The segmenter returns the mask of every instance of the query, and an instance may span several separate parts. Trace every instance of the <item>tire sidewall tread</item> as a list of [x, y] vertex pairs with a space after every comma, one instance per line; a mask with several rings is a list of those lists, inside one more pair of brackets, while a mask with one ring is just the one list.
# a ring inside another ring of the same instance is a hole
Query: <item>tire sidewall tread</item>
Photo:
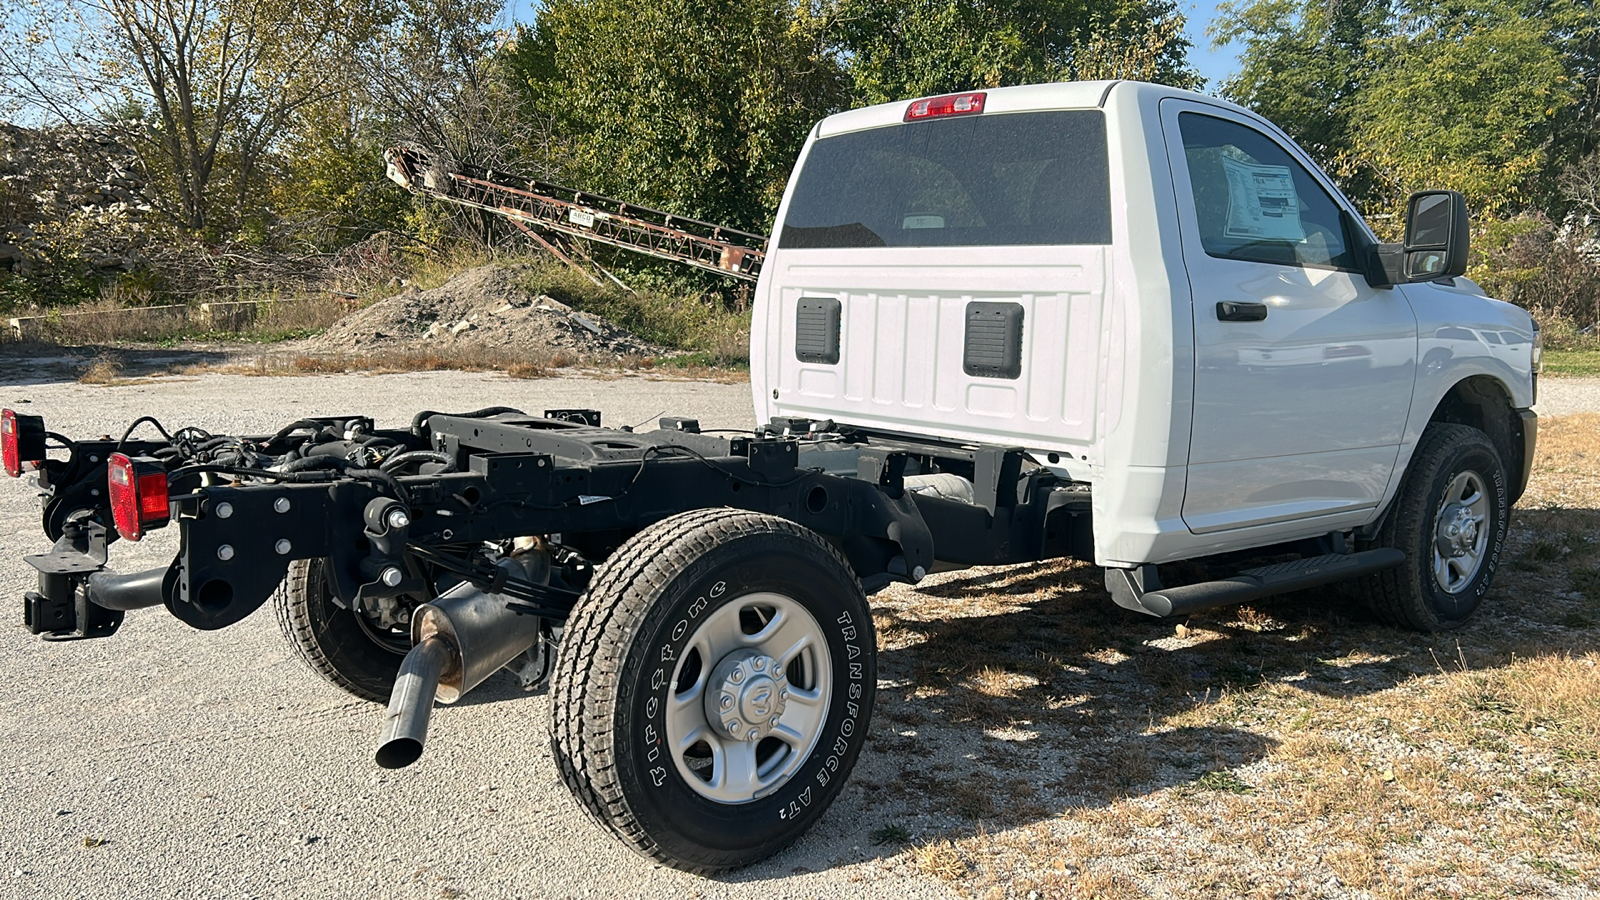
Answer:
[[[663, 520], [630, 540], [607, 561], [567, 625], [556, 669], [551, 706], [552, 748], [564, 781], [589, 815], [640, 853], [679, 869], [706, 874], [747, 864], [769, 856], [796, 839], [824, 812], [842, 786], [865, 741], [875, 685], [875, 634], [860, 584], [839, 552], [814, 533], [781, 518], [731, 509], [697, 510]], [[692, 606], [703, 616], [749, 592], [779, 588], [804, 604], [827, 635], [833, 672], [833, 700], [815, 745], [797, 771], [772, 794], [747, 804], [714, 804], [685, 785], [667, 753], [649, 760], [646, 725], [664, 742], [664, 710], [653, 718], [647, 713], [650, 698], [670, 695], [672, 670], [694, 627], [671, 637]], [[728, 573], [753, 570], [761, 557], [775, 555], [815, 574], [836, 575], [845, 597], [830, 602], [826, 586], [810, 587], [783, 580], [782, 571], [752, 577], [751, 588], [728, 584], [721, 597], [708, 597], [715, 580], [732, 581]], [[862, 672], [842, 753], [832, 753], [843, 718], [851, 662]], [[659, 666], [663, 637], [674, 646], [664, 688], [652, 693], [648, 684]], [[817, 603], [850, 613], [852, 633], [812, 605]], [[842, 643], [847, 632], [856, 645], [856, 657], [846, 660]], [[616, 699], [630, 683], [641, 688], [618, 703]]]
[[376, 644], [354, 619], [356, 614], [335, 604], [328, 591], [322, 560], [295, 560], [290, 563], [288, 573], [275, 592], [272, 601], [280, 627], [297, 657], [315, 674], [335, 687], [359, 699], [380, 703], [387, 703], [403, 657]]

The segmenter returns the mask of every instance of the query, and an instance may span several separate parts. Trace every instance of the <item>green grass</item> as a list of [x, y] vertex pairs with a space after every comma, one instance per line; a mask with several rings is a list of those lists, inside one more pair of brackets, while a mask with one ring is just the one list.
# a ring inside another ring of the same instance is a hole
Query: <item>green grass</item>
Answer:
[[889, 824], [874, 829], [869, 833], [869, 837], [873, 844], [877, 845], [892, 844], [905, 844], [911, 841], [911, 832], [903, 826], [898, 824]]
[[1224, 770], [1214, 770], [1204, 774], [1192, 782], [1194, 787], [1200, 789], [1235, 794], [1249, 794], [1254, 792], [1254, 788], [1230, 771]]
[[1545, 350], [1543, 358], [1544, 374], [1560, 376], [1600, 376], [1600, 350], [1552, 350]]

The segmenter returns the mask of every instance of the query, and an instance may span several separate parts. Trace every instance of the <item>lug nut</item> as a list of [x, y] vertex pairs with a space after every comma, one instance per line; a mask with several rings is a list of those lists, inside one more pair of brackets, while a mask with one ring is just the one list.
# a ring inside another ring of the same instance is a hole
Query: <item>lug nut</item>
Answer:
[[234, 511], [233, 505], [228, 502], [221, 502], [216, 505], [215, 512], [218, 518], [224, 519], [229, 518], [233, 515]]
[[389, 529], [403, 529], [408, 527], [411, 521], [409, 515], [404, 508], [396, 507], [390, 510], [386, 515], [385, 520], [386, 524]]
[[230, 545], [225, 544], [218, 547], [217, 552], [218, 559], [224, 561], [228, 561], [234, 558], [235, 552], [234, 548]]
[[292, 549], [292, 545], [290, 541], [286, 539], [279, 539], [273, 547], [278, 555], [288, 555]]
[[734, 704], [734, 698], [730, 695], [724, 694], [721, 699], [720, 705], [723, 710], [731, 709]]
[[756, 657], [751, 663], [754, 670], [758, 672], [763, 671], [766, 665], [766, 661], [765, 657]]
[[391, 588], [399, 586], [403, 580], [404, 576], [402, 572], [399, 568], [391, 566], [384, 569], [381, 573], [380, 578], [383, 584]]
[[738, 720], [733, 720], [728, 723], [728, 731], [730, 735], [737, 737], [740, 733], [742, 729], [741, 724]]

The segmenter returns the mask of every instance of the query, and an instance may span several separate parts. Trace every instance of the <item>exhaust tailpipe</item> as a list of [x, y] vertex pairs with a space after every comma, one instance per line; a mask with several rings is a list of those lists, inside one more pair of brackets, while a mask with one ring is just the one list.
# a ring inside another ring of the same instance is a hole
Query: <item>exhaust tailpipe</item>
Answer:
[[436, 692], [444, 669], [455, 658], [454, 650], [445, 639], [435, 636], [427, 639], [413, 647], [402, 662], [385, 716], [376, 762], [381, 767], [395, 769], [410, 765], [422, 756]]
[[[415, 762], [423, 752], [433, 701], [452, 703], [540, 641], [541, 618], [515, 613], [508, 608], [509, 597], [484, 591], [465, 582], [417, 609], [412, 618], [413, 648], [402, 662], [385, 717], [375, 762], [386, 768], [400, 768]], [[500, 561], [513, 577], [528, 578], [527, 570], [512, 559]]]

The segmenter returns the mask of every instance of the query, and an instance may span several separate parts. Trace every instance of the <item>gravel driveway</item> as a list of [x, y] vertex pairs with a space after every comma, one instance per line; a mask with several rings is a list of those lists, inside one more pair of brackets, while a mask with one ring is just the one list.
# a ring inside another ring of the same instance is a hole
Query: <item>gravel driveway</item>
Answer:
[[[354, 700], [321, 682], [292, 657], [268, 608], [215, 635], [196, 632], [158, 609], [131, 613], [118, 636], [107, 640], [47, 645], [16, 625], [0, 630], [0, 662], [14, 687], [0, 698], [0, 835], [0, 897], [659, 897], [946, 897], [950, 889], [891, 859], [900, 847], [872, 845], [868, 834], [885, 822], [862, 812], [865, 793], [896, 772], [899, 763], [869, 747], [850, 784], [824, 820], [793, 848], [762, 865], [710, 880], [654, 866], [624, 849], [587, 819], [562, 787], [547, 750], [545, 696], [524, 694], [499, 675], [458, 705], [436, 711], [427, 755], [410, 769], [390, 773], [372, 764], [381, 708]], [[231, 432], [270, 431], [303, 414], [369, 413], [384, 426], [403, 425], [417, 409], [464, 410], [494, 404], [525, 408], [597, 407], [612, 425], [652, 423], [662, 413], [698, 416], [706, 427], [750, 427], [749, 386], [625, 378], [522, 381], [484, 374], [429, 373], [397, 376], [163, 378], [105, 387], [70, 383], [0, 384], [0, 404], [44, 415], [50, 429], [69, 435], [120, 433], [136, 414], [155, 414], [169, 428], [191, 424]], [[20, 556], [46, 550], [26, 483], [0, 478], [0, 602], [16, 604], [35, 578]], [[133, 548], [119, 543], [112, 562], [124, 571], [163, 565], [175, 550], [176, 529], [166, 529]]]
[[1542, 376], [1538, 384], [1538, 400], [1534, 408], [1542, 416], [1555, 417], [1581, 412], [1600, 412], [1600, 378], [1578, 377], [1559, 378]]

